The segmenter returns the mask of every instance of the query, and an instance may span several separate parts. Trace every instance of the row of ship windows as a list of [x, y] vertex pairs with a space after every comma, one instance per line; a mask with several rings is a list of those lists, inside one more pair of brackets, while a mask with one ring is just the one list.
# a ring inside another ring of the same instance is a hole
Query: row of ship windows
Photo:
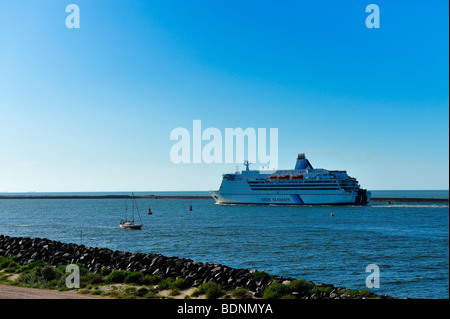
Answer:
[[287, 184], [285, 185], [248, 185], [251, 187], [296, 187], [300, 188], [305, 187], [338, 187], [341, 185], [335, 184], [319, 184], [303, 185]]
[[247, 185], [252, 186], [259, 187], [268, 186], [273, 187], [271, 186], [280, 187], [284, 187], [289, 186], [287, 187], [296, 186], [302, 187], [303, 186], [309, 187], [318, 186], [336, 186], [341, 185], [343, 184], [335, 183], [311, 183], [307, 184], [301, 183], [277, 183], [257, 184], [252, 184], [250, 183]]
[[301, 183], [301, 184], [297, 183], [269, 184], [264, 184], [250, 183], [251, 182], [248, 183], [250, 187], [302, 187], [324, 187], [324, 186], [328, 187], [333, 186], [352, 187], [358, 187], [359, 185], [355, 183], [348, 184], [346, 183], [336, 184], [338, 183], [322, 183], [324, 182], [318, 183], [311, 183], [305, 184]]
[[[336, 180], [306, 180], [302, 179], [304, 180], [298, 180], [298, 182], [293, 182], [290, 180], [286, 180], [286, 182], [285, 182], [282, 180], [277, 180], [276, 183], [310, 183], [308, 184], [317, 183], [336, 183]], [[247, 183], [252, 184], [256, 184], [275, 183], [270, 181], [264, 180], [266, 181], [247, 181]]]
[[264, 193], [258, 193], [257, 191], [249, 193], [238, 191], [229, 191], [225, 193], [228, 195], [234, 194], [238, 195], [249, 194], [256, 195], [254, 194], [261, 195], [271, 195], [269, 194], [287, 195], [300, 194], [301, 196], [304, 195], [319, 195], [336, 194], [340, 194], [342, 193], [337, 191], [339, 190], [313, 190], [306, 192], [302, 193], [297, 190], [294, 194], [292, 190], [277, 190], [279, 189], [275, 190], [268, 191]]

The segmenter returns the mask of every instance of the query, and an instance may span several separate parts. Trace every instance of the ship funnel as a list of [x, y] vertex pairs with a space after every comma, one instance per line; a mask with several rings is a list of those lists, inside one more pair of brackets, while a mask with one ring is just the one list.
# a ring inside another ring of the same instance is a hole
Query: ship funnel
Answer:
[[299, 155], [298, 153], [297, 162], [296, 160], [295, 170], [308, 169], [313, 169], [312, 165], [310, 163], [306, 158], [304, 153], [300, 153]]

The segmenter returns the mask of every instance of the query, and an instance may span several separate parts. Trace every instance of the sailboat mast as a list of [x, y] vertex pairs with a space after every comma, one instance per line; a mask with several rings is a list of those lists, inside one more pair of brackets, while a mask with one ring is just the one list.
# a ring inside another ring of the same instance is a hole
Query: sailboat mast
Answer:
[[138, 206], [136, 201], [135, 199], [136, 210], [138, 214], [141, 224], [142, 224], [142, 220], [139, 212]]
[[132, 220], [134, 223], [134, 206], [135, 204], [134, 193], [132, 193]]

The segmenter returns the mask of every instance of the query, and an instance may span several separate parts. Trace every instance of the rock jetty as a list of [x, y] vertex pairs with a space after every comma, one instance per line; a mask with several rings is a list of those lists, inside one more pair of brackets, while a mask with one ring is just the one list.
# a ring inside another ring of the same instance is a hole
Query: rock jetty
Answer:
[[[238, 269], [219, 264], [203, 263], [189, 259], [174, 257], [167, 257], [160, 254], [146, 253], [134, 253], [121, 251], [60, 242], [42, 238], [14, 237], [0, 235], [0, 256], [7, 257], [15, 257], [18, 264], [25, 265], [37, 260], [41, 260], [54, 266], [74, 264], [80, 263], [93, 272], [99, 273], [103, 267], [112, 270], [124, 270], [141, 272], [145, 275], [159, 275], [165, 278], [183, 278], [187, 285], [195, 287], [207, 282], [213, 281], [221, 285], [225, 290], [231, 290], [239, 287], [243, 287], [254, 293], [255, 297], [261, 297], [265, 289], [274, 282], [283, 283], [290, 283], [295, 278], [275, 276], [260, 272], [268, 276], [255, 276], [256, 270]], [[338, 292], [344, 288], [320, 283], [316, 284], [309, 282], [319, 288], [327, 287], [327, 293], [316, 293], [312, 295], [302, 296], [302, 298], [343, 298]], [[390, 298], [387, 296], [378, 296], [371, 293], [370, 297]]]

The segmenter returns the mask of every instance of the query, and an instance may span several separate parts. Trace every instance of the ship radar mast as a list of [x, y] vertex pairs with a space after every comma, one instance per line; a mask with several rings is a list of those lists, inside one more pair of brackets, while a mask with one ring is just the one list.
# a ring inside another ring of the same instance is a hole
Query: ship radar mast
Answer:
[[247, 160], [244, 161], [244, 166], [246, 166], [246, 171], [249, 171], [249, 166], [251, 163]]

